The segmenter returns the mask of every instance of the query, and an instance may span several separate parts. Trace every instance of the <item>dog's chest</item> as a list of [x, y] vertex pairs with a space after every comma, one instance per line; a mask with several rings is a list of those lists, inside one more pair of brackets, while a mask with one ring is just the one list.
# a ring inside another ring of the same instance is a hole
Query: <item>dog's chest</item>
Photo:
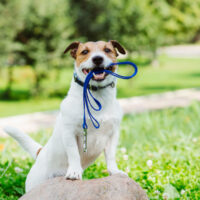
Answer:
[[108, 114], [108, 115], [101, 118], [97, 118], [100, 124], [100, 128], [97, 129], [93, 127], [92, 123], [88, 119], [87, 140], [87, 153], [83, 153], [83, 132], [82, 127], [77, 134], [77, 140], [83, 168], [87, 167], [90, 163], [94, 161], [102, 152], [104, 150], [113, 134], [116, 134], [116, 132], [119, 127], [120, 121], [120, 117], [111, 115]]
[[[99, 111], [95, 111], [91, 109], [90, 110], [92, 114], [99, 123], [101, 128], [96, 129], [93, 125], [86, 111], [86, 121], [88, 126], [87, 133], [88, 131], [87, 140], [87, 153], [83, 153], [83, 131], [82, 127], [83, 121], [83, 103], [80, 99], [82, 98], [75, 98], [75, 95], [69, 95], [67, 99], [65, 99], [61, 107], [62, 111], [62, 117], [66, 123], [74, 124], [75, 131], [74, 132], [76, 137], [82, 165], [83, 169], [84, 168], [91, 164], [104, 150], [113, 134], [116, 134], [117, 130], [121, 121], [122, 115], [122, 111], [117, 101], [112, 88], [108, 88], [108, 91], [106, 90], [94, 97], [100, 101], [102, 105], [102, 109]], [[74, 90], [71, 92], [75, 92]]]

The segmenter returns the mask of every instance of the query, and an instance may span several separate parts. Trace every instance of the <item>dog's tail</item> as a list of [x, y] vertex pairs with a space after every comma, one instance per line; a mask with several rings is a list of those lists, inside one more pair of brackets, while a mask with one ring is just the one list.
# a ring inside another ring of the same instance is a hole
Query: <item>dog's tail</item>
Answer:
[[22, 146], [22, 148], [26, 151], [27, 151], [35, 160], [39, 152], [42, 148], [42, 147], [39, 143], [35, 142], [32, 138], [23, 132], [18, 129], [13, 127], [7, 126], [8, 127], [4, 127], [4, 131], [6, 132], [15, 139], [16, 139], [18, 143]]

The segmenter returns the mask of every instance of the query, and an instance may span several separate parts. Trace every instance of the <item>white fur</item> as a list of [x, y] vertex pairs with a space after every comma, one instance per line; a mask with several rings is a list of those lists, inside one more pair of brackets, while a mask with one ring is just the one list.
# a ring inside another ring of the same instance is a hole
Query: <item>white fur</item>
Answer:
[[[47, 144], [43, 147], [29, 173], [26, 180], [26, 192], [27, 192], [37, 185], [43, 182], [47, 179], [57, 176], [64, 176], [68, 179], [81, 179], [83, 170], [87, 168], [104, 150], [108, 170], [110, 174], [121, 173], [125, 174], [123, 171], [119, 170], [115, 161], [115, 152], [119, 135], [119, 128], [122, 116], [122, 111], [116, 98], [116, 88], [107, 87], [107, 88], [91, 93], [102, 103], [102, 110], [98, 112], [91, 110], [92, 113], [100, 123], [100, 128], [95, 130], [87, 115], [88, 131], [88, 149], [87, 153], [83, 153], [83, 132], [82, 128], [83, 112], [83, 104], [82, 100], [83, 94], [83, 88], [72, 80], [70, 89], [66, 98], [62, 102], [60, 108], [60, 112], [57, 118], [53, 133]], [[12, 136], [35, 158], [37, 150], [41, 147], [28, 136], [16, 130], [7, 128], [6, 131]], [[106, 55], [101, 52], [94, 52], [89, 59], [78, 67], [75, 65], [75, 69], [79, 77], [84, 80], [85, 76], [82, 72], [82, 67], [92, 67], [92, 57], [96, 55], [102, 55], [104, 58], [104, 64], [107, 65], [112, 62]], [[100, 82], [92, 81], [92, 84], [99, 85], [105, 85], [113, 80], [116, 81], [112, 76], [107, 76], [106, 79]]]
[[19, 143], [24, 149], [25, 151], [29, 152], [34, 159], [36, 159], [37, 154], [36, 156], [38, 150], [42, 147], [41, 145], [37, 143], [33, 140], [28, 135], [17, 129], [13, 127], [4, 127], [4, 130], [11, 136], [16, 139]]

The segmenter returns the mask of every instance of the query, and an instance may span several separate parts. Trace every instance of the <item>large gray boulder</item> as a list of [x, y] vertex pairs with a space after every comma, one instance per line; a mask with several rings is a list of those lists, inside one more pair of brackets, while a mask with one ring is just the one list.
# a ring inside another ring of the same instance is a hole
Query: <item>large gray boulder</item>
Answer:
[[87, 180], [67, 180], [63, 177], [58, 177], [51, 179], [40, 185], [35, 188], [20, 198], [20, 200], [148, 200], [147, 196], [145, 192], [138, 184], [128, 177], [123, 175], [114, 175], [103, 178]]

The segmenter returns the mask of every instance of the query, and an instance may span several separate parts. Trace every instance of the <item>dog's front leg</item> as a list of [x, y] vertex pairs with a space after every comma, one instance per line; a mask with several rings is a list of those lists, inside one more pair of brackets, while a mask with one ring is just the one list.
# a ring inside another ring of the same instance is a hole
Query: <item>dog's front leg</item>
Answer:
[[78, 149], [78, 147], [75, 134], [74, 133], [74, 129], [71, 127], [67, 125], [64, 125], [62, 133], [62, 137], [64, 145], [65, 150], [67, 155], [68, 162], [68, 166], [66, 175], [66, 179], [82, 179], [82, 173], [83, 171], [81, 166], [80, 157]]
[[117, 174], [122, 174], [127, 175], [126, 173], [121, 170], [118, 169], [115, 158], [115, 154], [118, 142], [119, 135], [119, 131], [116, 131], [111, 137], [107, 144], [107, 145], [104, 151], [105, 156], [107, 165], [107, 168], [110, 175]]

